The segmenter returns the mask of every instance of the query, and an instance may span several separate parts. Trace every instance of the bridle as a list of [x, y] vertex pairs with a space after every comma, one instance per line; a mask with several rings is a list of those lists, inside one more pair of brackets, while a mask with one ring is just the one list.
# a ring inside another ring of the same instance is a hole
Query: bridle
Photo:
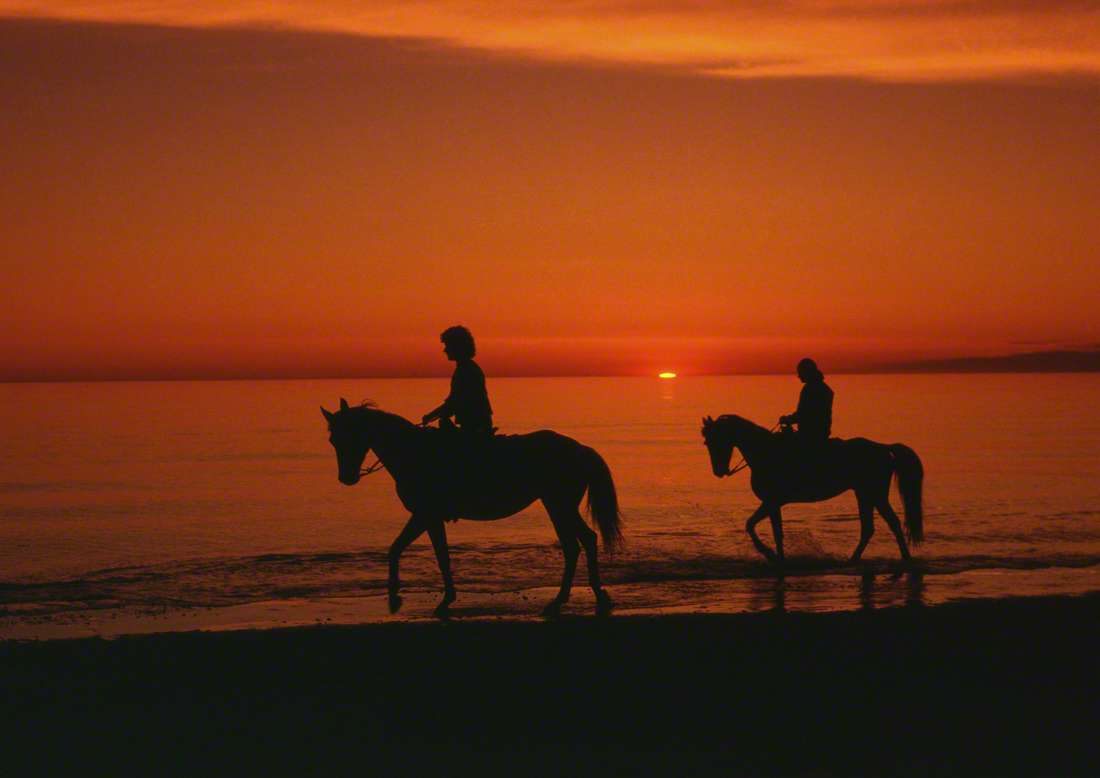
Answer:
[[[723, 477], [727, 477], [735, 474], [747, 468], [748, 464], [743, 455], [740, 462], [735, 466], [726, 470], [728, 471], [721, 476]], [[780, 422], [775, 425], [768, 433], [773, 433], [783, 424]]]
[[748, 465], [743, 457], [738, 465], [734, 467], [729, 469], [723, 476], [724, 477], [730, 476], [735, 474], [748, 467]]

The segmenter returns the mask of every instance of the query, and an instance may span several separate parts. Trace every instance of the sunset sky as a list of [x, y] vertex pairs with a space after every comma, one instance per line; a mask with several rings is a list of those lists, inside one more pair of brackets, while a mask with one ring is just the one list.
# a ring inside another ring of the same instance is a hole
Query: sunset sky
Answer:
[[0, 0], [0, 381], [141, 378], [314, 377], [450, 375], [437, 335], [453, 323], [468, 325], [478, 340], [480, 365], [491, 375], [629, 375], [791, 372], [799, 357], [814, 356], [826, 372], [923, 359], [1100, 347], [1100, 6], [1093, 0], [750, 0], [746, 2], [647, 0], [208, 1]]

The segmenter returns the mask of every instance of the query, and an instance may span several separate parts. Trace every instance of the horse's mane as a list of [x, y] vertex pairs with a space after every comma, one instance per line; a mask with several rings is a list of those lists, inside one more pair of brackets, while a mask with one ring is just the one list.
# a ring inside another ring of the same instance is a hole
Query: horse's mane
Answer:
[[718, 417], [715, 422], [724, 426], [741, 429], [746, 429], [770, 434], [769, 430], [749, 420], [739, 416], [731, 414], [727, 414]]
[[703, 434], [708, 443], [717, 442], [713, 435], [726, 436], [736, 441], [751, 441], [770, 442], [773, 436], [769, 430], [742, 417], [731, 414], [724, 414], [715, 419], [708, 424], [705, 419]]
[[412, 422], [397, 414], [383, 410], [374, 402], [368, 399], [363, 399], [359, 405], [355, 406], [351, 406], [336, 413], [342, 413], [347, 414], [346, 418], [353, 421], [361, 420], [367, 417], [372, 416], [382, 417], [399, 421], [414, 427]]

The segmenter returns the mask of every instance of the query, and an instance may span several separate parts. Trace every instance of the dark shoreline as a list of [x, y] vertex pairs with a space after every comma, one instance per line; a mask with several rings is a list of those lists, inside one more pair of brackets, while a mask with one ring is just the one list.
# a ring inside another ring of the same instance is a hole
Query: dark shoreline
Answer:
[[1083, 596], [990, 600], [838, 613], [763, 613], [598, 618], [581, 615], [552, 621], [466, 621], [161, 634], [119, 638], [0, 644], [0, 762], [11, 775], [277, 775], [698, 774], [707, 769], [722, 775], [1092, 775], [1100, 761], [1100, 670], [1100, 593]]

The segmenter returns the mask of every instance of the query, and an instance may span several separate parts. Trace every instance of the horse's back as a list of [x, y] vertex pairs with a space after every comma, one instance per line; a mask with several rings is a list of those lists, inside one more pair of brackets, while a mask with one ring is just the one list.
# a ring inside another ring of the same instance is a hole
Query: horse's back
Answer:
[[474, 520], [493, 520], [511, 515], [546, 495], [579, 490], [582, 495], [587, 467], [583, 452], [589, 450], [573, 439], [546, 429], [527, 433], [486, 436], [468, 435], [459, 432], [450, 437], [436, 438], [434, 449], [427, 451], [415, 476], [398, 487], [402, 500], [412, 512], [419, 508]]
[[754, 470], [752, 478], [754, 492], [763, 500], [774, 500], [781, 503], [798, 502], [817, 502], [831, 499], [851, 489], [859, 489], [868, 483], [888, 483], [893, 473], [893, 458], [887, 446], [862, 437], [848, 438], [831, 437], [819, 440], [785, 440], [777, 447], [771, 466]]

